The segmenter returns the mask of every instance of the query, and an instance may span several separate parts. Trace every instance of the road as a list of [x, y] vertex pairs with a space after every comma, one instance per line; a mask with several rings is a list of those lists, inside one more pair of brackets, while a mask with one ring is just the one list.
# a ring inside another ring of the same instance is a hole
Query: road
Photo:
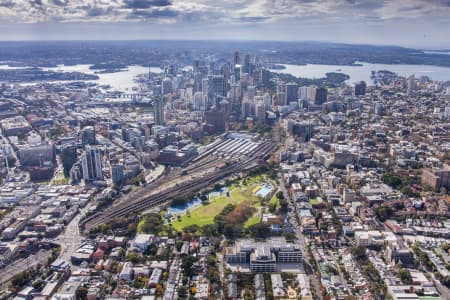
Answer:
[[437, 289], [443, 298], [444, 299], [450, 299], [450, 289], [443, 285], [441, 283], [439, 280], [437, 280], [432, 272], [429, 272]]
[[342, 283], [346, 289], [350, 296], [352, 293], [351, 289], [348, 285], [347, 280], [346, 280], [344, 275], [342, 271], [337, 258], [336, 259], [337, 252], [334, 252], [331, 256], [332, 260], [333, 258], [333, 263], [336, 265], [339, 276]]
[[[308, 248], [307, 242], [305, 237], [302, 232], [299, 224], [298, 223], [298, 217], [296, 213], [296, 208], [295, 201], [293, 201], [285, 186], [281, 173], [278, 173], [279, 187], [288, 201], [290, 210], [289, 212], [289, 216], [295, 232], [300, 248], [303, 254], [304, 260], [304, 264], [309, 266], [309, 268], [313, 270], [312, 266], [310, 265], [311, 257]], [[315, 293], [318, 299], [322, 299], [319, 282], [318, 282], [317, 278], [314, 273], [308, 275], [313, 288], [315, 289]]]
[[61, 246], [61, 250], [59, 258], [64, 260], [69, 263], [71, 263], [71, 255], [77, 250], [81, 243], [82, 239], [81, 234], [79, 230], [79, 223], [81, 219], [91, 206], [91, 204], [89, 204], [81, 210], [69, 223], [66, 227], [64, 232], [62, 233], [56, 238], [53, 241]]
[[30, 255], [26, 258], [21, 258], [14, 261], [10, 263], [5, 267], [0, 270], [0, 285], [7, 283], [11, 278], [20, 273], [26, 270], [36, 267], [40, 263], [45, 264], [50, 256], [51, 256], [52, 252], [51, 250], [41, 250], [34, 254]]

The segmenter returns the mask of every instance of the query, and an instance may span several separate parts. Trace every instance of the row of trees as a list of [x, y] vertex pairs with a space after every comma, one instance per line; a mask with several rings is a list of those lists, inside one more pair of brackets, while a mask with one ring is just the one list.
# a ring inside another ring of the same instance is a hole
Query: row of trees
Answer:
[[351, 253], [353, 257], [361, 266], [362, 271], [366, 278], [367, 278], [371, 281], [370, 290], [374, 295], [376, 299], [384, 299], [387, 291], [386, 285], [384, 283], [378, 271], [372, 263], [368, 259], [366, 252], [367, 249], [363, 246], [355, 246], [351, 248]]

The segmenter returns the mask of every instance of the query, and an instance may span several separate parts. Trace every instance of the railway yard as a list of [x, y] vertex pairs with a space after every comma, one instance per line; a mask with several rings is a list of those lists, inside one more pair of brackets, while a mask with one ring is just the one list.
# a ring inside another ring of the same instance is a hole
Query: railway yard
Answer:
[[124, 197], [116, 204], [83, 220], [80, 225], [85, 232], [102, 224], [110, 222], [115, 218], [122, 217], [135, 213], [144, 211], [155, 206], [166, 203], [175, 197], [188, 194], [195, 193], [223, 179], [243, 171], [248, 171], [260, 165], [261, 161], [273, 152], [277, 148], [276, 144], [270, 141], [262, 140], [253, 140], [251, 135], [232, 133], [217, 139], [213, 142], [205, 147], [203, 151], [188, 164], [184, 167], [172, 169], [166, 174], [139, 190]]

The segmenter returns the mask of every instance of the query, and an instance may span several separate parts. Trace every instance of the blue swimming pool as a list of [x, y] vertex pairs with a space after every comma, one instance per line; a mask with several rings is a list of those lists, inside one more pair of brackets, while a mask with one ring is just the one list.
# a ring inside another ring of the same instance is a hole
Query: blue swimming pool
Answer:
[[256, 193], [256, 195], [261, 197], [264, 198], [272, 191], [272, 187], [270, 185], [266, 184], [262, 186], [260, 190]]

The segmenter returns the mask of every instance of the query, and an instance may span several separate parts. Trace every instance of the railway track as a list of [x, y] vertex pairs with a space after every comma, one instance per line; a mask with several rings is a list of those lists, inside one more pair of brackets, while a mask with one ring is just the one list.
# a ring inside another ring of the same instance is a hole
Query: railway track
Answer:
[[145, 187], [143, 191], [133, 194], [127, 197], [127, 201], [122, 201], [117, 205], [109, 208], [102, 212], [95, 214], [84, 220], [81, 224], [85, 231], [87, 231], [101, 224], [109, 222], [116, 218], [123, 217], [138, 212], [144, 211], [155, 206], [163, 204], [176, 197], [197, 192], [213, 184], [218, 181], [237, 173], [238, 172], [247, 170], [258, 166], [258, 161], [265, 158], [269, 154], [277, 147], [274, 143], [267, 142], [260, 145], [251, 156], [244, 157], [240, 160], [233, 160], [229, 165], [222, 169], [218, 169], [212, 174], [202, 176], [195, 178], [191, 178], [182, 183], [156, 193], [151, 190], [162, 185], [179, 176], [185, 171], [190, 173], [202, 171], [207, 166], [212, 166], [217, 162], [217, 158], [213, 157], [206, 157], [195, 164], [173, 174], [170, 174]]

